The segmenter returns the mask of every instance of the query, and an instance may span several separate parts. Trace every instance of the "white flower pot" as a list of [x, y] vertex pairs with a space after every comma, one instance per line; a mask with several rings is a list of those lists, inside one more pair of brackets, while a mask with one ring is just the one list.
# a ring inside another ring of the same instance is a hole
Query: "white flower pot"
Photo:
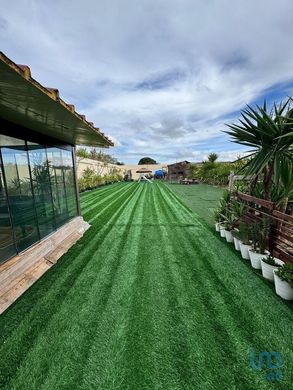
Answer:
[[251, 249], [251, 245], [249, 245], [245, 244], [240, 241], [240, 248], [241, 254], [243, 259], [250, 260], [249, 253], [249, 249]]
[[232, 243], [233, 241], [233, 237], [231, 231], [225, 230], [225, 233], [226, 241]]
[[220, 226], [220, 236], [224, 238], [225, 238], [225, 230], [224, 226]]
[[250, 259], [252, 267], [256, 269], [261, 269], [261, 259], [267, 256], [267, 254], [263, 254], [255, 252], [253, 249], [250, 249], [249, 252]]
[[240, 240], [238, 238], [234, 237], [233, 238], [234, 242], [234, 246], [237, 251], [240, 251]]
[[[278, 268], [277, 266], [273, 266], [264, 262], [262, 259], [261, 262], [262, 276], [268, 280], [273, 281], [274, 281], [274, 270], [277, 270]], [[284, 263], [280, 260], [275, 258], [275, 261], [281, 265]]]
[[220, 230], [220, 223], [218, 222], [216, 223], [215, 224], [215, 228], [218, 233]]
[[283, 280], [276, 274], [276, 269], [274, 272], [274, 276], [275, 288], [277, 295], [278, 295], [284, 299], [287, 300], [293, 300], [293, 289], [288, 282], [287, 282]]

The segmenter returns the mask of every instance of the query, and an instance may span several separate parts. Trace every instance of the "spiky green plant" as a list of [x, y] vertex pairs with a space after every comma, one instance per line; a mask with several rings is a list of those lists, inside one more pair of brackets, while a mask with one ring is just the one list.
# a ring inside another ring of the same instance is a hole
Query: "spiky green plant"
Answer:
[[291, 263], [287, 263], [278, 268], [277, 273], [281, 280], [286, 281], [293, 289], [293, 264]]
[[263, 258], [262, 257], [262, 262], [263, 260], [266, 264], [277, 267], [281, 267], [281, 265], [280, 264], [276, 262], [275, 258], [271, 255], [269, 255], [267, 256]]
[[229, 131], [224, 131], [232, 137], [233, 142], [243, 145], [251, 147], [247, 162], [244, 167], [245, 175], [263, 176], [264, 199], [270, 200], [270, 192], [273, 176], [277, 176], [283, 164], [293, 160], [293, 110], [289, 110], [292, 99], [288, 98], [284, 103], [274, 104], [272, 110], [269, 112], [265, 101], [263, 107], [257, 105], [255, 109], [248, 105], [247, 108], [241, 111], [241, 115], [240, 124], [227, 124]]
[[208, 161], [212, 163], [215, 163], [218, 158], [218, 155], [215, 153], [210, 153], [208, 157]]

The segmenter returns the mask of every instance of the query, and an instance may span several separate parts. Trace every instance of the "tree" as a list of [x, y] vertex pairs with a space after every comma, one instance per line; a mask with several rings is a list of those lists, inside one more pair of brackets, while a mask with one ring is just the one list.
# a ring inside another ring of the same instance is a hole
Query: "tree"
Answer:
[[215, 153], [210, 153], [208, 157], [208, 161], [212, 163], [215, 163], [218, 158], [218, 155]]
[[247, 104], [247, 108], [241, 111], [241, 115], [240, 124], [228, 124], [229, 131], [224, 131], [230, 135], [235, 143], [245, 145], [253, 148], [250, 152], [247, 162], [243, 169], [246, 176], [251, 175], [257, 177], [261, 174], [263, 179], [264, 199], [271, 200], [270, 191], [274, 177], [278, 177], [283, 165], [293, 160], [293, 152], [292, 148], [293, 140], [293, 113], [290, 109], [290, 102], [293, 100], [289, 97], [285, 102], [278, 105], [274, 104], [272, 110], [268, 112], [266, 103], [261, 107], [257, 105], [255, 110]]
[[108, 163], [113, 164], [120, 165], [124, 165], [124, 163], [117, 160], [117, 158], [111, 156], [111, 155], [104, 153], [101, 151], [97, 151], [96, 148], [91, 148], [88, 152], [88, 148], [79, 147], [76, 151], [76, 156], [81, 158], [82, 159], [86, 158]]
[[157, 162], [153, 159], [149, 157], [144, 157], [140, 159], [138, 163], [138, 165], [154, 164], [157, 164]]
[[76, 156], [78, 157], [85, 158], [89, 158], [89, 154], [86, 148], [78, 148], [76, 151]]

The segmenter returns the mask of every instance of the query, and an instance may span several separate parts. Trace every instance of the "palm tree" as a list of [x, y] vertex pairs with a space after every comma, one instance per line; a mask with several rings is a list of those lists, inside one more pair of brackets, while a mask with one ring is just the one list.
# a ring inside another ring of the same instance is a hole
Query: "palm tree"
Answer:
[[246, 176], [250, 175], [255, 176], [263, 175], [264, 199], [270, 200], [270, 192], [273, 176], [278, 177], [281, 168], [283, 164], [287, 164], [289, 161], [293, 161], [293, 110], [290, 110], [290, 102], [293, 100], [289, 97], [285, 102], [278, 105], [274, 104], [272, 109], [269, 113], [265, 101], [263, 107], [257, 106], [256, 110], [247, 104], [247, 108], [241, 111], [241, 115], [240, 124], [227, 124], [229, 131], [224, 131], [230, 135], [235, 143], [245, 145], [253, 148], [250, 152], [247, 162], [243, 169]]
[[215, 153], [210, 153], [208, 157], [208, 161], [212, 163], [215, 163], [218, 158], [218, 155]]

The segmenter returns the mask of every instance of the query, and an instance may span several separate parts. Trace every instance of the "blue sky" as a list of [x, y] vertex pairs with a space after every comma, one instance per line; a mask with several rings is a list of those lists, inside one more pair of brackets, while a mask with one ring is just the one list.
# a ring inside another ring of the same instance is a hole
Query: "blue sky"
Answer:
[[22, 0], [15, 2], [1, 1], [0, 34], [1, 50], [15, 62], [29, 65], [34, 78], [46, 86], [58, 88], [63, 99], [75, 105], [78, 112], [84, 114], [114, 140], [116, 146], [109, 152], [126, 163], [136, 163], [142, 156], [150, 155], [160, 162], [171, 162], [182, 159], [201, 161], [211, 152], [217, 152], [222, 160], [231, 160], [244, 151], [241, 147], [230, 142], [224, 133], [226, 123], [236, 121], [239, 116], [239, 110], [247, 104], [261, 103], [265, 97], [269, 103], [293, 94], [293, 53], [292, 49], [293, 26], [293, 0], [238, 0], [234, 2], [226, 0], [117, 0], [50, 1]]

